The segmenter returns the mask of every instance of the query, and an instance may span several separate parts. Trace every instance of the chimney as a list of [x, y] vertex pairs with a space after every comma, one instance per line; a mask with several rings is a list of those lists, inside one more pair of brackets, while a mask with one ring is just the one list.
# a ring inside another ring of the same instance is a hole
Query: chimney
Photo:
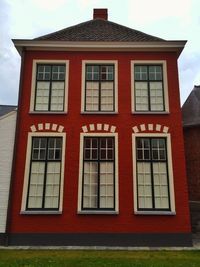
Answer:
[[93, 9], [93, 19], [100, 19], [107, 20], [108, 18], [108, 12], [107, 11], [109, 10], [105, 9]]

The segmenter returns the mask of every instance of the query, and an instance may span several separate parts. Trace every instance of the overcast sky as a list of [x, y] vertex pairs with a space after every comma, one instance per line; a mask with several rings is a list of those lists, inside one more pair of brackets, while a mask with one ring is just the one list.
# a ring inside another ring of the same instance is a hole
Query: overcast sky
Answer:
[[0, 104], [17, 104], [20, 69], [20, 57], [12, 43], [11, 39], [31, 39], [49, 33], [92, 19], [93, 8], [108, 8], [108, 20], [124, 25], [167, 40], [188, 40], [186, 46], [179, 58], [179, 76], [181, 95], [181, 102], [183, 103], [192, 89], [194, 85], [200, 85], [200, 0], [107, 0], [0, 0]]

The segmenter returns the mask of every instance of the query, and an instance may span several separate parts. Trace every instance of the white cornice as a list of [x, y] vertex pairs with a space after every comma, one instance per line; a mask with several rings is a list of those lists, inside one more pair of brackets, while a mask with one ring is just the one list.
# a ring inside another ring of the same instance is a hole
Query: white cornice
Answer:
[[174, 51], [180, 54], [184, 47], [187, 41], [170, 41], [148, 42], [78, 42], [58, 41], [54, 41], [22, 40], [14, 39], [13, 42], [20, 55], [23, 47], [27, 50], [44, 50], [51, 51], [49, 50], [56, 51], [54, 50], [61, 51]]

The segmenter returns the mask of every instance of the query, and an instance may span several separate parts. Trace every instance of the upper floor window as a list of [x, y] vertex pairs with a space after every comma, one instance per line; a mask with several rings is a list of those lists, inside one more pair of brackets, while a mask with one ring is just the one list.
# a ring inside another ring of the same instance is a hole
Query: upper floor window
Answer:
[[84, 94], [83, 98], [84, 98], [82, 107], [82, 111], [91, 113], [100, 112], [104, 113], [116, 112], [117, 107], [116, 90], [117, 86], [116, 85], [117, 80], [116, 75], [117, 67], [115, 62], [105, 62], [106, 63], [100, 62], [88, 63], [84, 63], [84, 75], [83, 73], [84, 81]]
[[65, 65], [48, 65], [38, 64], [37, 67], [36, 84], [35, 101], [35, 105], [34, 110], [37, 111], [63, 111], [64, 109], [64, 101], [65, 75], [66, 69]]
[[68, 61], [60, 60], [59, 61], [55, 60], [33, 60], [33, 70], [31, 101], [30, 111], [39, 112], [62, 112], [67, 111], [67, 97], [68, 91], [67, 93], [68, 81]]
[[166, 62], [152, 62], [151, 64], [143, 62], [138, 62], [134, 62], [133, 75], [134, 79], [133, 82], [133, 92], [134, 98], [133, 100], [134, 112], [163, 112], [168, 111], [168, 102], [167, 104], [168, 96], [167, 88], [166, 67]]

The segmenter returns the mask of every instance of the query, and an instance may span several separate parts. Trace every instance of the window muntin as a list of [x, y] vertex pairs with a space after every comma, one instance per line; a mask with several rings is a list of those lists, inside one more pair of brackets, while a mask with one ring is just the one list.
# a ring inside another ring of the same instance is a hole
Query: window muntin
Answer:
[[89, 112], [100, 111], [113, 112], [115, 108], [114, 97], [115, 99], [114, 92], [114, 70], [114, 65], [96, 65], [86, 64], [85, 72], [86, 70], [85, 79], [85, 105], [84, 110]]
[[63, 111], [64, 109], [65, 87], [65, 78], [66, 66], [62, 64], [53, 65], [47, 64], [37, 64], [36, 79], [35, 99], [34, 110], [37, 111]]
[[113, 137], [84, 137], [83, 158], [83, 164], [82, 197], [82, 210], [115, 210], [115, 194], [114, 190], [115, 186], [115, 143]]
[[135, 94], [135, 110], [138, 111], [153, 111], [157, 112], [161, 111], [165, 111], [164, 95], [163, 70], [163, 66], [161, 65], [139, 65], [135, 64], [134, 67], [134, 72]]
[[158, 210], [162, 211], [163, 210], [169, 211], [170, 209], [169, 181], [168, 176], [167, 148], [166, 145], [166, 138], [158, 138], [136, 137], [136, 157], [137, 179], [137, 195], [138, 211]]
[[28, 190], [26, 208], [28, 210], [59, 210], [60, 186], [61, 173], [62, 153], [62, 137], [32, 137], [32, 147], [30, 164], [30, 168]]

